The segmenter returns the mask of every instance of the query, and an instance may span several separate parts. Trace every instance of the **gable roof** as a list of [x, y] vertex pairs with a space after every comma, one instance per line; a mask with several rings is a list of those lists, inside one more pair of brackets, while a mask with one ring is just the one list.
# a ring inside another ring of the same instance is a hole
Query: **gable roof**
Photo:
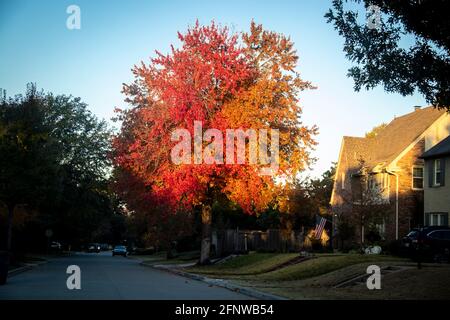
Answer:
[[389, 164], [404, 150], [413, 142], [440, 117], [446, 112], [432, 107], [425, 108], [416, 110], [410, 113], [394, 119], [383, 129], [379, 133], [376, 137], [371, 138], [353, 137], [344, 137], [343, 144], [342, 157], [347, 161], [346, 168], [359, 167], [359, 159], [363, 159], [369, 167], [374, 167], [379, 164]]
[[421, 158], [425, 159], [439, 157], [439, 156], [443, 156], [450, 155], [450, 134], [449, 136], [424, 153], [425, 154], [422, 154]]
[[367, 159], [369, 153], [367, 147], [367, 143], [366, 138], [345, 136], [343, 138], [343, 142], [342, 152], [340, 160], [344, 168], [351, 174], [356, 173], [359, 169], [359, 165], [360, 165], [359, 161], [361, 158], [367, 161]]

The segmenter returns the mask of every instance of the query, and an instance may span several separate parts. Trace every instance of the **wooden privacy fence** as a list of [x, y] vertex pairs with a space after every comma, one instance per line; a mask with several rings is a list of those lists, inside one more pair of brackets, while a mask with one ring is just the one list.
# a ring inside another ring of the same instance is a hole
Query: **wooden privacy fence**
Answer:
[[303, 245], [304, 241], [304, 237], [303, 233], [299, 231], [285, 232], [278, 229], [270, 229], [265, 232], [261, 231], [257, 231], [233, 229], [231, 229], [213, 231], [212, 238], [212, 249], [217, 257], [235, 253], [245, 253], [249, 251], [274, 252], [299, 252]]

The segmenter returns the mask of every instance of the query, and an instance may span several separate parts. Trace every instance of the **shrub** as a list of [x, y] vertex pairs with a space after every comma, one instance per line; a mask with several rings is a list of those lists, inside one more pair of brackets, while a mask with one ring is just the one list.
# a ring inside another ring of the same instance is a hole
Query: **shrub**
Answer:
[[390, 242], [389, 241], [388, 249], [389, 253], [393, 255], [401, 256], [403, 252], [402, 251], [401, 240], [394, 240]]

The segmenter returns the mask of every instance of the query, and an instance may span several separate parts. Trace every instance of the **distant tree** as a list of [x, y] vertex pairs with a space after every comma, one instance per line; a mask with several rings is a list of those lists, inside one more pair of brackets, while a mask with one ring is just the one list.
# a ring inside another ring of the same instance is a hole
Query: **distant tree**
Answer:
[[[325, 15], [328, 23], [333, 23], [335, 28], [344, 39], [344, 50], [348, 59], [356, 65], [349, 69], [348, 75], [354, 79], [356, 91], [362, 88], [371, 89], [378, 85], [382, 84], [387, 92], [397, 92], [403, 95], [411, 95], [416, 90], [425, 96], [427, 102], [439, 108], [446, 108], [450, 110], [450, 47], [450, 21], [447, 16], [450, 11], [449, 1], [445, 0], [333, 0], [332, 8]], [[343, 8], [346, 2], [356, 4], [363, 3], [368, 13], [369, 24], [365, 19], [359, 19], [361, 11], [355, 8], [349, 9]]]
[[336, 167], [336, 163], [333, 163], [330, 169], [324, 172], [320, 178], [297, 180], [293, 188], [288, 193], [287, 208], [284, 210], [291, 214], [293, 219], [295, 220], [294, 224], [297, 229], [301, 226], [309, 228], [314, 226], [316, 214], [326, 216], [330, 214], [330, 201], [335, 175]]
[[330, 206], [330, 201], [335, 177], [336, 169], [336, 163], [333, 163], [331, 167], [323, 173], [320, 178], [310, 180], [309, 185], [309, 193], [310, 197], [314, 200], [315, 205], [318, 209], [319, 213], [324, 215], [329, 214]]
[[35, 85], [29, 85], [25, 95], [1, 100], [0, 117], [0, 152], [2, 156], [0, 162], [0, 200], [8, 207], [7, 238], [7, 248], [11, 249], [12, 219], [14, 208], [18, 205], [24, 205], [39, 212], [37, 226], [44, 229], [51, 227], [59, 240], [80, 242], [89, 240], [96, 231], [100, 234], [99, 225], [109, 225], [107, 221], [113, 215], [118, 214], [108, 187], [108, 179], [110, 143], [110, 132], [105, 122], [97, 119], [78, 98], [62, 95], [55, 95], [36, 90]]
[[276, 229], [280, 228], [281, 222], [280, 215], [280, 211], [273, 208], [269, 208], [258, 216], [256, 223], [258, 227], [264, 230], [271, 229]]
[[32, 207], [37, 206], [43, 202], [50, 193], [57, 192], [57, 185], [59, 169], [57, 161], [60, 150], [56, 140], [50, 134], [52, 128], [47, 124], [43, 110], [43, 104], [40, 95], [34, 86], [29, 86], [25, 96], [18, 96], [13, 99], [2, 98], [0, 104], [0, 200], [6, 207], [8, 212], [6, 226], [6, 250], [10, 251], [11, 247], [13, 215], [17, 205]]
[[387, 125], [386, 123], [383, 123], [379, 125], [374, 127], [371, 131], [367, 132], [366, 131], [365, 137], [368, 138], [373, 138], [377, 136]]

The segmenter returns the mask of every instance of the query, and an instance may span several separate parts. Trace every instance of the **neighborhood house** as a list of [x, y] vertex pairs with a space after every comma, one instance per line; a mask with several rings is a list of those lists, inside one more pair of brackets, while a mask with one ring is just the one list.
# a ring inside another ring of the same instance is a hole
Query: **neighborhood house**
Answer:
[[[400, 239], [408, 233], [411, 228], [426, 225], [448, 225], [448, 214], [450, 210], [450, 187], [444, 183], [450, 179], [450, 115], [444, 111], [429, 107], [424, 108], [416, 107], [414, 111], [393, 120], [373, 136], [363, 137], [343, 137], [330, 204], [333, 212], [333, 224], [334, 246], [339, 245], [339, 225], [352, 217], [353, 224], [358, 226], [355, 231], [354, 240], [360, 243], [366, 242], [369, 228], [376, 230], [381, 238], [388, 241]], [[378, 211], [382, 212], [381, 218], [374, 226], [368, 226], [366, 222]]]

